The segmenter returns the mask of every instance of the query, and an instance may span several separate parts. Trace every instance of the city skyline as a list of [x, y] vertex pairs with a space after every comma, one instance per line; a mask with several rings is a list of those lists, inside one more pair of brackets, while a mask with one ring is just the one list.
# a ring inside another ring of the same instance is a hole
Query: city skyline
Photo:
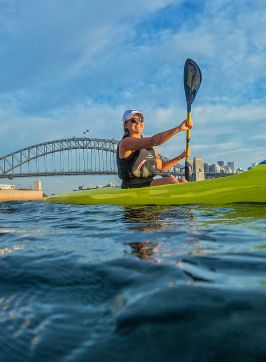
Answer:
[[[215, 162], [207, 163], [200, 157], [198, 156], [193, 159], [193, 169], [198, 166], [195, 166], [195, 160], [197, 159], [200, 164], [198, 164], [199, 170], [201, 175], [201, 168], [204, 168], [205, 178], [222, 177], [221, 176], [217, 176], [220, 172], [224, 177], [227, 173], [229, 175], [231, 174], [244, 172], [243, 168], [236, 168], [234, 161], [225, 161], [219, 160]], [[93, 177], [92, 175], [84, 174], [83, 176], [79, 176], [71, 175], [80, 181], [83, 181], [81, 185], [75, 185], [73, 191], [75, 191], [78, 189], [86, 189], [102, 187], [108, 187], [111, 185], [116, 187], [120, 185], [120, 181], [116, 175], [107, 175], [99, 177]], [[36, 178], [36, 176], [26, 178], [27, 182], [21, 182], [21, 178], [16, 178], [12, 179], [13, 183], [11, 184], [11, 180], [0, 185], [0, 189], [3, 189], [13, 187], [17, 189], [40, 189], [42, 182], [40, 179], [41, 178], [44, 182], [45, 187], [43, 191], [51, 194], [55, 193], [47, 190], [46, 180], [52, 181], [51, 178], [56, 177], [58, 178], [60, 176], [41, 176]], [[90, 184], [85, 180], [88, 178], [94, 179], [94, 181]], [[104, 180], [103, 183], [99, 183], [99, 179]], [[256, 166], [257, 163], [253, 163], [252, 167]], [[197, 182], [197, 179], [192, 179]], [[193, 170], [193, 174], [195, 173], [195, 170]], [[215, 176], [210, 175], [213, 173]], [[204, 177], [199, 179], [204, 179]]]

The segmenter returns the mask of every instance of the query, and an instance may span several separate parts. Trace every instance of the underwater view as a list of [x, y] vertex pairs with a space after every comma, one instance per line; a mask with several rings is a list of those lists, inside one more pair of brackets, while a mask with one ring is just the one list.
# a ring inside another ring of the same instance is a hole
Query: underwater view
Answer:
[[175, 207], [165, 206], [151, 206], [134, 208], [106, 205], [87, 206], [52, 204], [34, 201], [0, 203], [0, 325], [0, 361], [193, 361], [261, 361], [266, 359], [266, 206], [262, 204], [231, 205], [226, 207], [190, 206]]

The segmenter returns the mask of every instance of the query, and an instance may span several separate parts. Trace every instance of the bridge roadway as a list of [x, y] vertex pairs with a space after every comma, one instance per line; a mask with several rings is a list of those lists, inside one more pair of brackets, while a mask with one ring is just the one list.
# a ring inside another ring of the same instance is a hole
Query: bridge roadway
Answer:
[[[19, 177], [61, 176], [86, 175], [117, 175], [116, 156], [118, 141], [113, 139], [93, 138], [84, 137], [80, 138], [74, 137], [73, 138], [63, 139], [45, 142], [24, 148], [0, 157], [0, 178], [6, 178], [11, 179]], [[184, 170], [182, 165], [178, 164], [168, 172], [178, 177], [184, 177]], [[211, 178], [224, 176], [222, 174], [214, 173], [208, 173], [205, 178]]]

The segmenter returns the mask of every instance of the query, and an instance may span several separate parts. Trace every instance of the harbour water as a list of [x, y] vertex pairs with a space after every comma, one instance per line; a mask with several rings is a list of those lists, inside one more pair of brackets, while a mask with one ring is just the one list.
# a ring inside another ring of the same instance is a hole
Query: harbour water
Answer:
[[199, 206], [126, 208], [114, 206], [88, 206], [49, 204], [39, 201], [0, 203], [0, 343], [0, 361], [219, 361], [266, 361], [266, 205], [232, 205], [228, 207], [203, 207]]

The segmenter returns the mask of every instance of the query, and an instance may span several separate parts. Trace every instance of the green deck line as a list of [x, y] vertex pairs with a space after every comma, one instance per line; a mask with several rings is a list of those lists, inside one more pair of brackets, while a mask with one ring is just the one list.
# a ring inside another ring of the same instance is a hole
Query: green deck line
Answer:
[[181, 205], [202, 204], [219, 205], [235, 203], [266, 203], [266, 165], [261, 164], [244, 173], [221, 178], [175, 185], [165, 185], [125, 190], [113, 188], [108, 188], [93, 190], [81, 191], [64, 194], [55, 195], [45, 198], [46, 202], [90, 205], [107, 204], [126, 206], [157, 205]]

